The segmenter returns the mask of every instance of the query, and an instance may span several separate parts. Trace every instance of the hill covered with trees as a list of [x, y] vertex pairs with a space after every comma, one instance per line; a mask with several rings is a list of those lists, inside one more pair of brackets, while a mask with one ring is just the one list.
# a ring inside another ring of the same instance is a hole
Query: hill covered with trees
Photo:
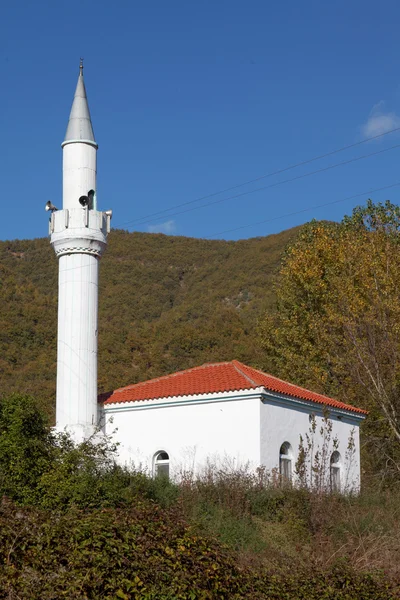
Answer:
[[[118, 230], [110, 232], [108, 250], [102, 260], [100, 275], [99, 314], [99, 392], [207, 362], [236, 359], [265, 366], [255, 331], [259, 316], [270, 309], [275, 299], [272, 282], [287, 244], [296, 238], [298, 230], [292, 229], [279, 234], [234, 242], [196, 239], [158, 234], [134, 233]], [[32, 240], [0, 241], [0, 378], [2, 395], [12, 392], [29, 393], [43, 400], [48, 410], [54, 409], [56, 366], [57, 293], [57, 261], [47, 238]]]

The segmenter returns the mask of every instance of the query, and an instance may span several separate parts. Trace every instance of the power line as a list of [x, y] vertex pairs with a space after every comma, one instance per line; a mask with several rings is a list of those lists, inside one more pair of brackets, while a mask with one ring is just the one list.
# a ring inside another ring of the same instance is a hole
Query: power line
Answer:
[[[197, 206], [193, 207], [168, 215], [168, 217], [172, 217], [220, 203], [239, 198], [247, 195], [256, 193], [264, 190], [269, 189], [288, 183], [295, 181], [320, 173], [361, 160], [387, 152], [400, 147], [400, 143], [396, 145], [377, 151], [334, 164], [326, 167], [291, 178], [277, 182], [235, 195], [220, 199]], [[152, 218], [139, 224], [141, 226], [154, 221]]]
[[163, 210], [148, 214], [138, 218], [121, 223], [119, 226], [136, 223], [140, 221], [161, 215], [164, 215], [172, 210], [211, 198], [217, 195], [228, 192], [261, 180], [267, 178], [280, 174], [293, 169], [339, 153], [385, 136], [400, 130], [400, 126], [388, 131], [342, 147], [340, 148], [286, 167], [245, 182], [224, 189], [198, 198], [193, 200], [182, 203]]
[[400, 182], [398, 182], [390, 185], [377, 188], [361, 193], [346, 197], [342, 199], [324, 203], [311, 207], [288, 213], [260, 221], [251, 224], [243, 225], [238, 227], [213, 234], [202, 239], [208, 239], [229, 233], [263, 224], [268, 223], [284, 218], [304, 213], [313, 210], [331, 205], [336, 204], [350, 200], [380, 191], [386, 190], [398, 186], [400, 186]]

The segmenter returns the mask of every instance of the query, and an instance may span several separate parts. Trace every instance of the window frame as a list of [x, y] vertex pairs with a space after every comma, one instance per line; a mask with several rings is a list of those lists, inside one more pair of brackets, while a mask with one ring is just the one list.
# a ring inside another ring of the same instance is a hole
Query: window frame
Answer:
[[[159, 450], [154, 454], [153, 463], [153, 477], [164, 477], [169, 479], [170, 471], [170, 460], [169, 453], [164, 450]], [[164, 454], [167, 458], [159, 458]]]
[[281, 481], [292, 482], [293, 470], [292, 466], [293, 458], [293, 453], [291, 444], [286, 441], [281, 444], [279, 451], [279, 473]]
[[336, 450], [331, 454], [330, 461], [330, 489], [332, 493], [341, 493], [341, 466], [342, 468], [341, 459], [341, 454]]

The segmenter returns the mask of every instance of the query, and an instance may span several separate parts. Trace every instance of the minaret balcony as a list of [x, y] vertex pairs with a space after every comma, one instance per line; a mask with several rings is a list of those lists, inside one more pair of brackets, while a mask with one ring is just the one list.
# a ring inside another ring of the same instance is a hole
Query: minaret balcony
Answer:
[[110, 228], [110, 216], [103, 212], [95, 210], [90, 210], [86, 208], [77, 208], [54, 211], [51, 216], [49, 223], [49, 234], [51, 238], [51, 243], [57, 256], [80, 253], [89, 254], [100, 257], [104, 252], [107, 242], [107, 234]]

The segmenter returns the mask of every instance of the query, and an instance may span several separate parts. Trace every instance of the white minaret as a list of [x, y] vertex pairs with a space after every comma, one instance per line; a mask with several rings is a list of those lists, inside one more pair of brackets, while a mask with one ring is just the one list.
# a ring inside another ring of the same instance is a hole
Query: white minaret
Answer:
[[60, 430], [67, 429], [78, 442], [91, 436], [98, 423], [97, 408], [98, 284], [99, 262], [107, 243], [107, 234], [110, 228], [111, 211], [101, 212], [96, 209], [96, 166], [97, 144], [94, 137], [83, 76], [83, 65], [81, 60], [79, 76], [65, 138], [63, 144], [63, 210], [57, 210], [49, 201], [45, 208], [51, 211], [49, 231], [52, 245], [59, 260], [57, 372], [56, 428]]

